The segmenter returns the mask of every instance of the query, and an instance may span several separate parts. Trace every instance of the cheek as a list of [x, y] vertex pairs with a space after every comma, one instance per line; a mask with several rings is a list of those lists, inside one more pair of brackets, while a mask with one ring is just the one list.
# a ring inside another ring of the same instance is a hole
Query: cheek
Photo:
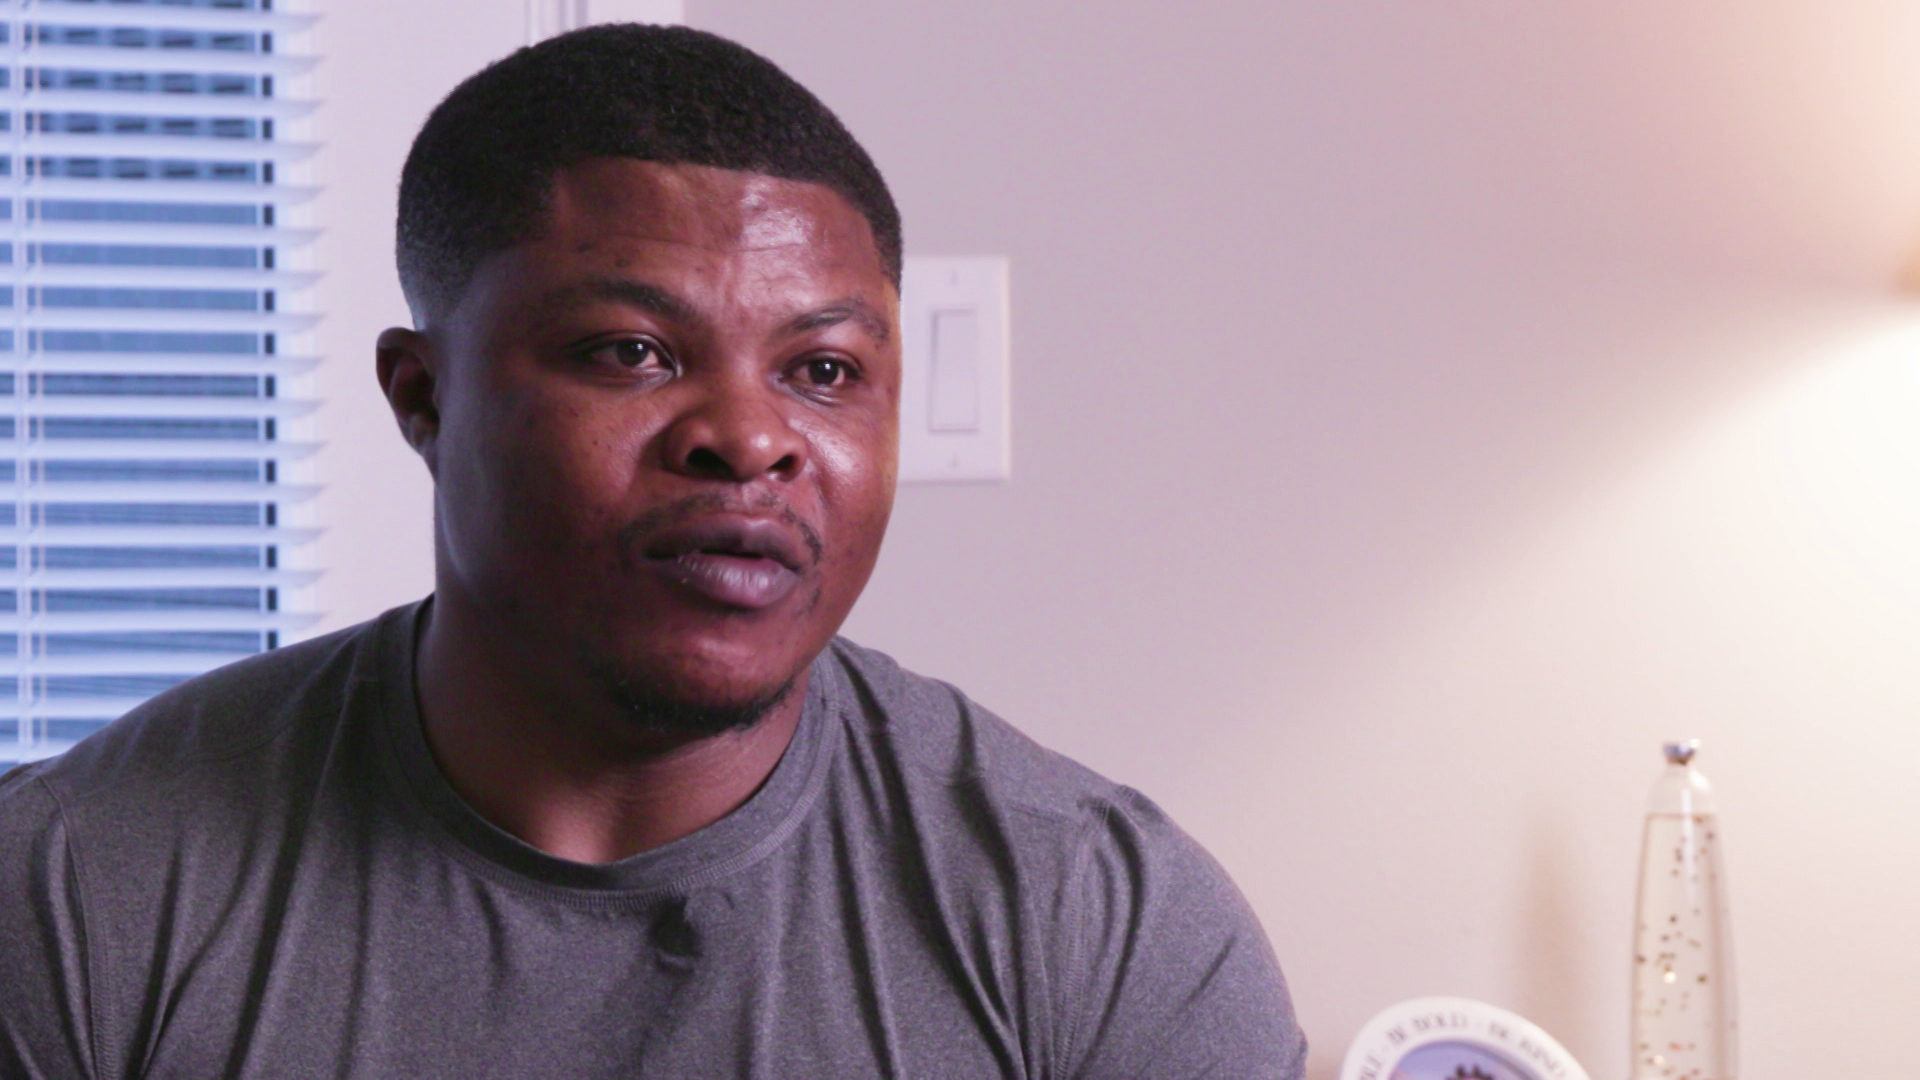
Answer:
[[813, 438], [813, 456], [818, 470], [825, 525], [831, 530], [830, 544], [840, 561], [856, 565], [870, 563], [876, 555], [891, 511], [895, 483], [897, 452], [892, 426], [877, 420], [873, 423], [819, 432]]
[[524, 390], [490, 388], [482, 407], [464, 411], [447, 448], [451, 459], [442, 465], [443, 504], [469, 545], [483, 545], [487, 556], [568, 566], [570, 560], [554, 558], [561, 551], [577, 557], [601, 545], [624, 522], [624, 496], [630, 489], [639, 445], [630, 425], [600, 423], [577, 403]]

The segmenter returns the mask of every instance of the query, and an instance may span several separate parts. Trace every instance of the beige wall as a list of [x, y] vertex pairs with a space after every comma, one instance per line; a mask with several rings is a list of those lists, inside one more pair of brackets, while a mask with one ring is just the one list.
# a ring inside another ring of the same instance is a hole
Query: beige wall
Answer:
[[[1625, 1075], [1627, 945], [1640, 807], [1663, 738], [1698, 735], [1726, 817], [1749, 1079], [1903, 1075], [1920, 985], [1920, 565], [1920, 302], [1888, 291], [1920, 239], [1920, 2], [1743, 0], [1161, 5], [1023, 0], [692, 0], [689, 19], [767, 52], [836, 107], [890, 175], [919, 254], [1007, 253], [1014, 260], [1015, 476], [1010, 484], [903, 489], [881, 568], [848, 633], [961, 686], [1044, 741], [1156, 797], [1222, 858], [1260, 911], [1288, 970], [1323, 1078], [1373, 1010], [1414, 994], [1464, 994], [1521, 1010], [1560, 1036], [1599, 1079]], [[518, 0], [330, 0], [328, 322], [329, 625], [344, 625], [428, 587], [426, 487], [373, 398], [368, 341], [401, 311], [388, 264], [392, 182], [413, 124], [463, 72], [516, 43]]]

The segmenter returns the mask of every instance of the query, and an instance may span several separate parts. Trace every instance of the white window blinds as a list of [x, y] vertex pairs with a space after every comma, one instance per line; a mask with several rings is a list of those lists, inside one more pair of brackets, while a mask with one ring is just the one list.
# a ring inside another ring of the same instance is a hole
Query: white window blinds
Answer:
[[312, 446], [304, 375], [310, 368], [310, 187], [305, 186], [309, 17], [280, 0], [0, 0], [0, 141], [0, 535], [0, 764], [55, 755], [149, 696], [217, 665], [274, 647], [308, 624], [303, 546], [315, 534], [301, 518], [313, 489], [298, 482]]

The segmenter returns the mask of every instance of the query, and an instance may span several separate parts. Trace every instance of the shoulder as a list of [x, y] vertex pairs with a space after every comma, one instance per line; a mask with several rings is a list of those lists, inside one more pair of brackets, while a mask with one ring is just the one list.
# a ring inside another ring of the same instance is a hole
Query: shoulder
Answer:
[[1164, 815], [1141, 795], [1040, 744], [951, 684], [910, 672], [885, 654], [837, 637], [829, 651], [848, 687], [845, 716], [858, 740], [881, 744], [904, 767], [937, 784], [970, 787], [1026, 813], [1087, 824], [1114, 815], [1164, 822]]
[[192, 679], [150, 700], [57, 758], [18, 767], [0, 778], [0, 897], [0, 972], [0, 1074], [14, 1075], [28, 1062], [51, 1064], [58, 1075], [92, 1075], [103, 1046], [121, 1046], [140, 988], [151, 987], [171, 955], [190, 956], [231, 913], [250, 879], [274, 872], [259, 853], [283, 851], [306, 809], [300, 785], [329, 768], [324, 746], [354, 681], [394, 612], [381, 620], [251, 658]]
[[[954, 687], [907, 671], [885, 655], [837, 638], [830, 651], [835, 673], [845, 680], [841, 695], [853, 753], [875, 774], [897, 771], [924, 846], [970, 861], [953, 877], [976, 889], [1011, 888], [1025, 892], [1042, 919], [1041, 938], [1049, 954], [1059, 1058], [1082, 1076], [1301, 1076], [1305, 1047], [1280, 970], [1257, 918], [1223, 868], [1148, 797], [1040, 745]], [[944, 818], [929, 830], [924, 819], [932, 812]]]
[[6, 792], [30, 779], [38, 781], [52, 798], [69, 807], [122, 789], [173, 784], [208, 765], [239, 761], [287, 736], [303, 718], [322, 719], [338, 715], [355, 678], [371, 677], [380, 637], [394, 633], [394, 623], [410, 622], [411, 605], [362, 624], [235, 662], [187, 681], [145, 702], [57, 759], [22, 767], [13, 784], [0, 788], [0, 813], [7, 812]]
[[832, 651], [850, 690], [851, 705], [843, 711], [854, 753], [873, 771], [895, 770], [909, 795], [901, 801], [924, 831], [928, 826], [962, 847], [984, 846], [1049, 879], [1082, 924], [1104, 921], [1131, 922], [1145, 908], [1170, 903], [1203, 906], [1237, 919], [1247, 912], [1239, 893], [1220, 865], [1149, 797], [1041, 745], [949, 684], [909, 672], [884, 654], [839, 639]]
[[944, 796], [927, 801], [959, 812], [1025, 819], [1025, 828], [1006, 822], [999, 831], [1007, 840], [1023, 835], [1059, 860], [1061, 873], [1098, 873], [1101, 865], [1156, 867], [1200, 880], [1217, 878], [1229, 892], [1234, 888], [1211, 857], [1149, 797], [1045, 747], [950, 684], [910, 672], [884, 653], [838, 638], [830, 649], [839, 676], [845, 680], [843, 715], [857, 753], [885, 760], [924, 787], [938, 788]]
[[59, 841], [60, 816], [58, 803], [40, 780], [40, 774], [45, 771], [46, 763], [36, 762], [18, 765], [0, 775], [0, 863], [18, 867], [22, 853]]

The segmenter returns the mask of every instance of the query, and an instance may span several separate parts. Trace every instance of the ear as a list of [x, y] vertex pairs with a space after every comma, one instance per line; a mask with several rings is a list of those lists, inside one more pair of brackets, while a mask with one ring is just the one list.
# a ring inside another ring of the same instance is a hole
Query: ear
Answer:
[[430, 472], [437, 478], [437, 437], [439, 429], [439, 415], [437, 403], [438, 360], [428, 336], [412, 329], [390, 328], [379, 334], [376, 351], [377, 376], [404, 438], [424, 460]]

